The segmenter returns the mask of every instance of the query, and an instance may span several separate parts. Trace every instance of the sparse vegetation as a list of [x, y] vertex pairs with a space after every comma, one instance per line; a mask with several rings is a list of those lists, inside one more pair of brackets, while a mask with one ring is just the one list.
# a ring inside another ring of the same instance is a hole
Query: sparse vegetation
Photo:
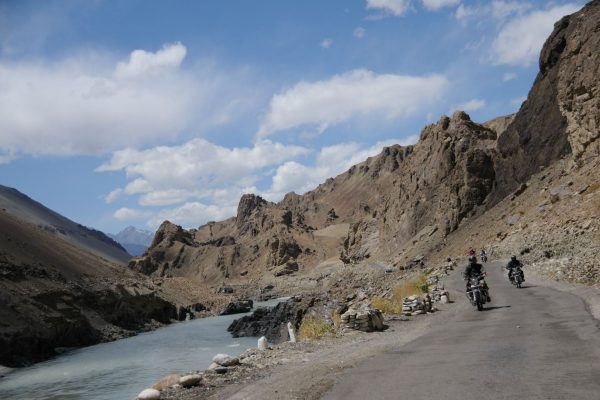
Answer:
[[[333, 325], [329, 323], [322, 317], [314, 314], [311, 314], [304, 317], [301, 324], [298, 332], [301, 339], [317, 340], [328, 334], [331, 334], [335, 332], [335, 329]], [[341, 324], [341, 318], [340, 321]]]
[[400, 314], [402, 311], [403, 299], [412, 295], [416, 295], [426, 293], [428, 292], [428, 286], [426, 282], [426, 275], [421, 274], [412, 278], [404, 280], [400, 285], [393, 289], [392, 296], [389, 298], [376, 297], [372, 299], [371, 306], [385, 313], [389, 313]]

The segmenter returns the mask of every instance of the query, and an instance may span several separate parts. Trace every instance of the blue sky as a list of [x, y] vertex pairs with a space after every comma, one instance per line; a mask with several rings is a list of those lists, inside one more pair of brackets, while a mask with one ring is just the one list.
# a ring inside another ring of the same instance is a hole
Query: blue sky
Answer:
[[254, 191], [276, 202], [288, 191], [304, 192], [393, 143], [414, 144], [422, 127], [459, 108], [467, 111], [476, 122], [517, 111], [536, 76], [538, 52], [556, 20], [581, 8], [583, 1], [377, 0], [299, 1], [51, 1], [0, 1], [0, 183], [18, 189], [77, 222], [113, 233], [128, 225], [154, 229], [164, 218], [189, 227], [234, 215], [240, 194]]

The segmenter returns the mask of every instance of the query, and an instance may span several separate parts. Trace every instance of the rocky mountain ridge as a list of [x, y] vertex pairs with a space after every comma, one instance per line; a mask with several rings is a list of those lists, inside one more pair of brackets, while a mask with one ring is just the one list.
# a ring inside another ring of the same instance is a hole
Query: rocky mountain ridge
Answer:
[[480, 124], [475, 123], [462, 111], [423, 128], [418, 143], [413, 146], [392, 146], [303, 195], [289, 193], [280, 203], [271, 203], [255, 195], [245, 195], [241, 198], [236, 217], [187, 231], [168, 222], [163, 223], [147, 253], [130, 261], [130, 268], [155, 276], [183, 276], [211, 284], [238, 282], [252, 284], [268, 276], [274, 278], [311, 272], [322, 263], [340, 258], [346, 263], [353, 263], [370, 258], [380, 260], [401, 268], [408, 267], [415, 248], [425, 254], [441, 250], [450, 236], [466, 221], [475, 220], [503, 201], [541, 170], [566, 158], [579, 167], [597, 158], [600, 114], [597, 78], [600, 74], [600, 6], [598, 1], [592, 1], [580, 11], [557, 22], [540, 55], [540, 71], [526, 100], [516, 114]]

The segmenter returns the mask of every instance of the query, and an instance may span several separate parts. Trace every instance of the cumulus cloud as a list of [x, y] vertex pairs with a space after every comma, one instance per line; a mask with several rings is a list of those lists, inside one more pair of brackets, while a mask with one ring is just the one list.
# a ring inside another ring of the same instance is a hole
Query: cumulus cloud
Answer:
[[377, 74], [368, 70], [360, 69], [333, 76], [330, 80], [311, 82], [301, 82], [271, 98], [269, 110], [263, 120], [257, 133], [257, 137], [263, 138], [278, 132], [309, 125], [318, 127], [319, 132], [323, 132], [326, 128], [357, 116], [375, 116], [393, 119], [409, 116], [437, 102], [441, 97], [448, 85], [447, 79], [440, 75], [422, 76], [412, 76], [389, 74]]
[[111, 54], [88, 53], [54, 62], [31, 61], [13, 62], [0, 61], [0, 154], [12, 154], [13, 158], [21, 154], [46, 155], [102, 155], [120, 148], [152, 144], [173, 139], [190, 130], [201, 132], [227, 122], [237, 113], [250, 107], [257, 95], [248, 90], [240, 91], [242, 77], [202, 66], [185, 70], [180, 67], [186, 55], [186, 47], [180, 43], [166, 45], [156, 52], [134, 50], [125, 61], [118, 62]]
[[485, 107], [486, 103], [485, 100], [481, 99], [472, 99], [464, 103], [452, 107], [450, 111], [451, 113], [458, 110], [467, 111], [473, 111], [478, 110], [484, 107]]
[[333, 43], [333, 40], [329, 38], [324, 38], [320, 43], [320, 47], [327, 49], [331, 47]]
[[154, 228], [165, 220], [168, 220], [174, 223], [186, 226], [198, 226], [210, 221], [222, 220], [235, 215], [236, 209], [236, 205], [220, 207], [215, 205], [209, 205], [199, 202], [188, 202], [179, 207], [163, 210], [154, 215], [148, 220], [147, 225]]
[[129, 220], [135, 220], [147, 217], [150, 215], [149, 212], [130, 208], [124, 207], [115, 211], [113, 215], [115, 219], [122, 221]]
[[436, 11], [442, 8], [459, 4], [461, 0], [422, 0], [423, 6], [427, 9], [432, 11]]
[[520, 15], [504, 25], [492, 45], [492, 62], [496, 65], [509, 65], [526, 67], [536, 62], [543, 44], [547, 37], [552, 31], [554, 23], [562, 17], [575, 12], [582, 6], [571, 3], [562, 5], [554, 6], [545, 10], [539, 10]]
[[[153, 218], [181, 219], [185, 215], [211, 215], [215, 216], [228, 215], [236, 206], [240, 196], [248, 192], [257, 192], [254, 183], [268, 173], [267, 170], [298, 157], [308, 155], [310, 150], [301, 146], [285, 145], [267, 140], [260, 140], [250, 147], [224, 147], [200, 138], [196, 138], [177, 146], [160, 146], [144, 150], [140, 150], [128, 148], [114, 152], [111, 158], [97, 168], [97, 172], [124, 171], [129, 181], [125, 187], [116, 189], [107, 195], [105, 199], [113, 199], [123, 194], [137, 197], [138, 204], [147, 207], [162, 207], [186, 203], [186, 207], [180, 206], [173, 209], [153, 213]], [[116, 218], [122, 218], [129, 214], [122, 210]]]
[[105, 196], [104, 197], [105, 202], [108, 204], [112, 203], [113, 202], [122, 195], [124, 189], [118, 188], [109, 193]]
[[389, 14], [396, 16], [400, 16], [404, 14], [409, 10], [410, 6], [410, 0], [367, 0], [367, 9], [376, 9], [381, 10]]
[[361, 27], [356, 27], [353, 32], [353, 36], [359, 39], [361, 39], [365, 36], [366, 32], [366, 30], [365, 29]]
[[404, 139], [391, 139], [378, 142], [371, 146], [365, 147], [358, 143], [354, 142], [342, 143], [322, 148], [317, 154], [314, 165], [304, 165], [294, 161], [287, 162], [278, 167], [272, 179], [272, 184], [269, 190], [262, 194], [271, 201], [278, 201], [287, 193], [291, 191], [301, 194], [313, 189], [328, 178], [337, 176], [352, 166], [363, 161], [367, 158], [379, 154], [383, 147], [395, 144], [407, 145], [416, 143], [419, 135], [412, 135]]
[[164, 45], [162, 49], [154, 53], [141, 50], [136, 50], [131, 53], [128, 62], [119, 62], [116, 67], [115, 74], [118, 78], [133, 78], [148, 75], [158, 74], [172, 68], [178, 68], [187, 54], [187, 48], [180, 43], [176, 43], [171, 45]]

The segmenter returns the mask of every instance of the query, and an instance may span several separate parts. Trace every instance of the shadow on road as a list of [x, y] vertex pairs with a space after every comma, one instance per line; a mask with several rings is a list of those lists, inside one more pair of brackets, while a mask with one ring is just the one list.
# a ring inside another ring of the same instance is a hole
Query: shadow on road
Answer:
[[508, 305], [505, 305], [501, 306], [496, 306], [486, 307], [482, 310], [485, 311], [489, 311], [497, 309], [509, 308], [512, 306]]

